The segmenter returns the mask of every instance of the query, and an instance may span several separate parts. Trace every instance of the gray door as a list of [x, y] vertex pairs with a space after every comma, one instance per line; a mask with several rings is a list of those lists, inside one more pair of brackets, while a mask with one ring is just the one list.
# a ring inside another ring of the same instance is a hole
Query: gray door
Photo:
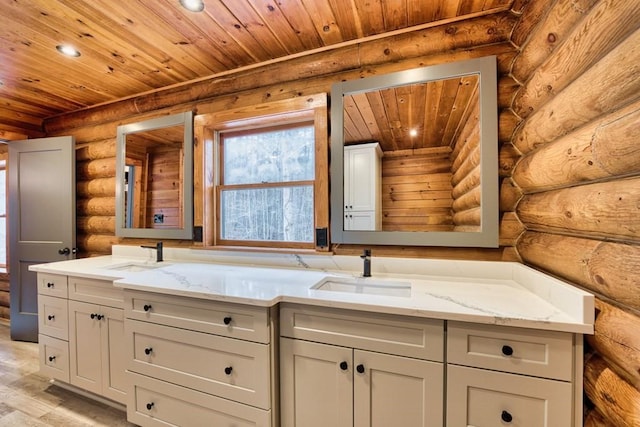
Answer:
[[75, 150], [73, 137], [57, 137], [9, 142], [8, 191], [8, 217], [10, 293], [11, 339], [16, 340], [37, 342], [38, 337], [36, 273], [28, 271], [29, 265], [74, 258], [76, 233], [75, 214]]

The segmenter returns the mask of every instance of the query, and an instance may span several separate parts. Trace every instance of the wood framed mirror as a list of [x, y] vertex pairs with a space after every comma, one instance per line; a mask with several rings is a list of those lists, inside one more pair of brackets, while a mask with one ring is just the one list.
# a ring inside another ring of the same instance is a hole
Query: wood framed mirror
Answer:
[[187, 112], [120, 126], [117, 130], [116, 177], [116, 236], [156, 239], [192, 239], [193, 227], [193, 116], [191, 112]]
[[331, 99], [331, 238], [333, 243], [416, 246], [498, 247], [498, 157], [497, 74], [496, 57], [492, 56], [403, 71], [390, 74], [337, 83], [332, 86]]

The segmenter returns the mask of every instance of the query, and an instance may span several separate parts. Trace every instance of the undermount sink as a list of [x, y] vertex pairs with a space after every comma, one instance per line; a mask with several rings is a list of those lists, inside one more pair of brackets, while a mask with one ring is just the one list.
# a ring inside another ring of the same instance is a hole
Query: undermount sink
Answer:
[[157, 264], [133, 263], [128, 263], [124, 264], [119, 264], [107, 267], [105, 268], [112, 270], [124, 271], [133, 272], [139, 272], [146, 271], [166, 266], [166, 264], [157, 263]]
[[363, 294], [390, 296], [411, 297], [411, 282], [379, 280], [364, 277], [356, 278], [350, 278], [330, 277], [323, 280], [310, 288], [314, 290]]

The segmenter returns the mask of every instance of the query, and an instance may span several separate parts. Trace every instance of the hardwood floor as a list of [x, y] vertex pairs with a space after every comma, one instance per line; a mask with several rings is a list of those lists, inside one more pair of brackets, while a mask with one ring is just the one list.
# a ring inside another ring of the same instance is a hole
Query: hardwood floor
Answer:
[[110, 406], [96, 402], [50, 383], [48, 378], [39, 375], [38, 356], [38, 344], [10, 341], [9, 323], [5, 320], [0, 319], [0, 427], [31, 427], [58, 426], [62, 427], [107, 426], [111, 427], [122, 426], [134, 426], [126, 421], [126, 414]]

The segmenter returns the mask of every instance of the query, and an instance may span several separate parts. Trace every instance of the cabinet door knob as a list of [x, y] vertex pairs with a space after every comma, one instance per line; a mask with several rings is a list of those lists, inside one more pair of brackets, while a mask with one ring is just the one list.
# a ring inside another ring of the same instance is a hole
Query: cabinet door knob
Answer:
[[147, 403], [146, 406], [147, 410], [151, 410], [154, 406], [154, 402], [149, 402], [151, 403]]
[[90, 314], [90, 318], [93, 319], [95, 319], [97, 315], [95, 313], [91, 313], [93, 314]]
[[100, 314], [97, 314], [97, 320], [102, 320], [105, 316]]
[[508, 356], [512, 356], [514, 351], [512, 347], [508, 345], [503, 345], [501, 350], [503, 355]]
[[230, 375], [232, 372], [233, 368], [231, 367], [225, 367], [224, 371], [226, 375]]
[[145, 304], [143, 307], [143, 309], [145, 312], [149, 312], [152, 308], [153, 307], [149, 304]]
[[342, 361], [339, 366], [340, 366], [340, 369], [343, 370], [343, 371], [348, 369], [348, 363], [346, 361]]
[[56, 356], [49, 356], [48, 358], [49, 362], [53, 362], [56, 358]]
[[47, 318], [50, 322], [51, 321], [55, 318], [55, 315], [48, 315]]
[[153, 349], [152, 347], [147, 347], [149, 348], [145, 348], [144, 351], [146, 355], [150, 355], [152, 353]]
[[356, 371], [361, 374], [365, 372], [365, 368], [363, 364], [358, 364], [356, 368]]
[[54, 287], [54, 283], [48, 282], [47, 284], [47, 288], [51, 288]]
[[223, 321], [225, 325], [229, 325], [232, 321], [232, 317], [228, 316], [224, 317]]
[[506, 423], [511, 423], [513, 419], [513, 417], [508, 411], [504, 410], [503, 410], [501, 414], [501, 419]]

